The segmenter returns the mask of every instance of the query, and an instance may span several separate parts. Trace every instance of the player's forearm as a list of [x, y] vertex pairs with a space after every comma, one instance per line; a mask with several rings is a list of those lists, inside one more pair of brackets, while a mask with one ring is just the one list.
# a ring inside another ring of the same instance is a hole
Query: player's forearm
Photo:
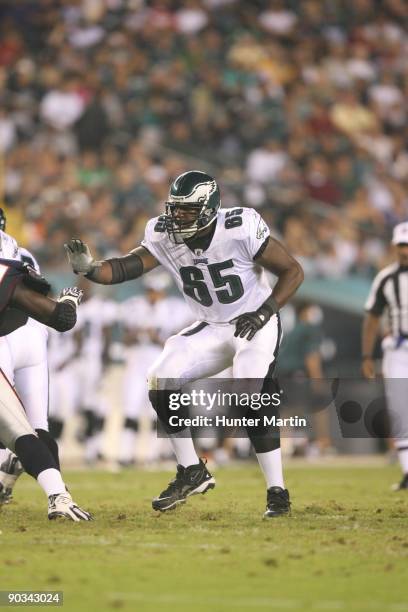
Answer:
[[363, 358], [370, 358], [372, 357], [376, 341], [378, 336], [379, 328], [380, 318], [373, 315], [370, 313], [365, 316], [363, 324], [362, 337], [362, 354]]
[[109, 260], [102, 261], [97, 261], [93, 262], [92, 269], [84, 276], [93, 282], [100, 284], [105, 284], [107, 285], [112, 284], [112, 266]]
[[113, 258], [102, 261], [94, 262], [92, 269], [89, 273], [85, 275], [88, 279], [100, 284], [107, 284], [105, 285], [118, 284], [127, 281], [139, 278], [144, 272], [143, 260], [137, 254], [130, 254], [122, 257]]
[[271, 294], [271, 298], [275, 301], [279, 309], [283, 307], [295, 293], [304, 280], [304, 275], [302, 267], [295, 261], [292, 266], [286, 270], [282, 271], [278, 276], [278, 280]]
[[29, 316], [38, 321], [61, 332], [70, 330], [76, 324], [76, 308], [74, 303], [70, 301], [59, 302], [51, 299], [27, 288], [20, 284], [15, 288], [11, 302], [11, 304]]
[[90, 280], [97, 283], [107, 285], [116, 284], [139, 278], [143, 274], [151, 270], [159, 265], [158, 261], [148, 250], [141, 246], [135, 249], [125, 256], [99, 261], [94, 260], [88, 246], [79, 239], [71, 239], [69, 243], [64, 245], [68, 256], [69, 261], [75, 273], [79, 274], [83, 274]]

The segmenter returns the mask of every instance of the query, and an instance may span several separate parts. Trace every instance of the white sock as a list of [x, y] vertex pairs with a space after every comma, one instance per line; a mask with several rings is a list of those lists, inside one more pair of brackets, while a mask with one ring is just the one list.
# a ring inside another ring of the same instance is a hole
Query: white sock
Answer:
[[62, 479], [61, 473], [55, 468], [51, 468], [44, 470], [38, 475], [37, 480], [39, 484], [46, 494], [48, 496], [56, 494], [65, 493], [66, 489], [65, 485]]
[[408, 474], [408, 440], [399, 440], [396, 444], [396, 449], [398, 453], [398, 457], [401, 467], [403, 474]]
[[8, 457], [11, 452], [9, 449], [0, 449], [0, 466], [6, 461]]
[[194, 446], [193, 441], [191, 437], [179, 437], [176, 435], [170, 435], [169, 438], [176, 456], [178, 464], [187, 467], [191, 465], [199, 464], [199, 459], [196, 453]]
[[268, 488], [275, 486], [285, 488], [283, 476], [282, 464], [281, 449], [279, 448], [272, 451], [256, 454], [258, 461], [265, 478], [267, 487]]

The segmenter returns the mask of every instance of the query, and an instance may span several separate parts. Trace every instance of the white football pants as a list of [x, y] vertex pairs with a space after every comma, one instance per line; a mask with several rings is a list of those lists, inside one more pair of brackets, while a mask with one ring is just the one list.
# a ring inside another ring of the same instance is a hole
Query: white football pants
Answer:
[[45, 326], [29, 318], [26, 325], [1, 338], [2, 344], [8, 346], [9, 351], [0, 351], [0, 366], [8, 379], [15, 388], [24, 406], [29, 422], [34, 429], [48, 430], [48, 388], [49, 382], [47, 352], [47, 342], [48, 332]]
[[168, 388], [179, 389], [182, 384], [215, 375], [232, 366], [232, 378], [251, 378], [258, 379], [262, 382], [275, 360], [281, 338], [281, 327], [279, 318], [276, 314], [262, 329], [257, 332], [252, 340], [234, 337], [235, 329], [235, 324], [227, 324], [195, 323], [168, 339], [161, 354], [149, 370], [148, 377], [150, 391], [163, 386], [158, 384], [159, 379], [175, 379], [173, 388], [170, 380]]

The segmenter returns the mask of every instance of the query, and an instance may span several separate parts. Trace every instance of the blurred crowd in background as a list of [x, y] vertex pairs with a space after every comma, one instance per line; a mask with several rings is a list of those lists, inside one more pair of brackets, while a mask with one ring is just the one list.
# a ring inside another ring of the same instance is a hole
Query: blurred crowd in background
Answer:
[[179, 173], [193, 167], [213, 172], [221, 185], [224, 206], [245, 205], [256, 207], [304, 266], [307, 275], [336, 277], [351, 273], [369, 275], [389, 258], [390, 227], [407, 218], [408, 153], [407, 149], [408, 37], [403, 25], [408, 13], [403, 0], [114, 0], [4, 0], [0, 5], [0, 113], [1, 189], [9, 220], [8, 231], [35, 253], [46, 270], [66, 268], [62, 244], [74, 234], [89, 242], [99, 256], [129, 251], [141, 240], [146, 220], [162, 211], [170, 181]]

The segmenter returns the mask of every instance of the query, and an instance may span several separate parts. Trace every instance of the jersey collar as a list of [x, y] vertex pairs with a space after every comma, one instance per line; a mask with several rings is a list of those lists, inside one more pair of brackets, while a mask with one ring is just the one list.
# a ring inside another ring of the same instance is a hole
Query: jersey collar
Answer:
[[218, 223], [218, 215], [215, 220], [210, 227], [212, 230], [203, 236], [195, 236], [192, 238], [184, 241], [186, 245], [193, 253], [197, 250], [204, 252], [210, 247], [212, 241], [216, 231]]

